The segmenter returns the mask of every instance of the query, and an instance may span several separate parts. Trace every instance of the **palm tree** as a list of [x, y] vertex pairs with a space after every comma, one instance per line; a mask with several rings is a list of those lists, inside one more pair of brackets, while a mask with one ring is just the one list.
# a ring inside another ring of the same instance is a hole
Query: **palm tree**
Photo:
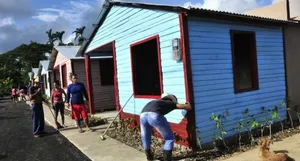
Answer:
[[48, 36], [48, 40], [47, 44], [50, 43], [53, 47], [53, 44], [57, 39], [55, 34], [53, 32], [52, 34], [52, 29], [49, 29], [49, 31], [46, 31], [46, 33]]
[[59, 40], [59, 45], [63, 45], [64, 44], [62, 40], [63, 34], [64, 36], [65, 31], [60, 31], [62, 32], [57, 32], [54, 34], [57, 40]]
[[84, 26], [83, 26], [79, 28], [75, 28], [77, 29], [71, 33], [75, 33], [76, 35], [74, 40], [76, 40], [78, 37], [78, 45], [80, 45], [84, 42], [85, 38], [83, 35], [83, 33], [86, 27]]
[[79, 28], [75, 28], [77, 29], [71, 33], [75, 33], [76, 35], [74, 40], [75, 40], [79, 37], [82, 37], [83, 35], [84, 29], [85, 31], [85, 26], [83, 26]]

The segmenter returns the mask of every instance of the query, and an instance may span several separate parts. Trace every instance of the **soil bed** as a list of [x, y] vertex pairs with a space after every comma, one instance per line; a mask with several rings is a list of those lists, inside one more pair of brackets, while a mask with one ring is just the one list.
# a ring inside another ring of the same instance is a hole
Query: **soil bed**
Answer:
[[[253, 145], [247, 140], [248, 136], [243, 137], [241, 149], [239, 149], [238, 143], [229, 147], [230, 149], [230, 153], [223, 147], [219, 147], [214, 149], [206, 150], [202, 150], [194, 152], [183, 148], [177, 148], [179, 147], [174, 148], [173, 155], [173, 160], [190, 161], [202, 161], [221, 160], [226, 159], [230, 157], [247, 151], [252, 149], [257, 148], [257, 141], [262, 135], [254, 135], [255, 139]], [[119, 123], [114, 123], [113, 128], [107, 132], [108, 136], [117, 140], [121, 142], [142, 152], [144, 152], [141, 145], [142, 145], [141, 141], [140, 134], [138, 127], [132, 128], [129, 127], [130, 123], [126, 123], [126, 121], [122, 121]], [[300, 133], [300, 129], [299, 126], [295, 126], [295, 129], [289, 128], [291, 127], [286, 123], [283, 132], [281, 128], [278, 132], [272, 134], [272, 140], [275, 142], [299, 133]], [[163, 143], [156, 138], [152, 136], [152, 149], [155, 155], [155, 159], [162, 159], [162, 149]], [[269, 136], [268, 129], [266, 129], [263, 136]]]

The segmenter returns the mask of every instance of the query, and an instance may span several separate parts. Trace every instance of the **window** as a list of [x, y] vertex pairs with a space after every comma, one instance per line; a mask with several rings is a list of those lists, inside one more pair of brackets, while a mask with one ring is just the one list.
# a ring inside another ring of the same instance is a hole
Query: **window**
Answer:
[[62, 82], [63, 88], [66, 88], [67, 86], [67, 72], [66, 65], [64, 65], [61, 67], [62, 73]]
[[259, 88], [258, 81], [257, 57], [256, 48], [256, 41], [255, 34], [254, 32], [240, 31], [236, 31], [232, 30], [231, 33], [232, 56], [233, 62], [232, 60], [233, 65], [234, 83], [235, 93], [247, 92], [248, 91], [256, 90]]
[[140, 42], [131, 45], [131, 64], [132, 68], [133, 88], [135, 97], [142, 98], [159, 98], [162, 92], [162, 80], [161, 76], [160, 57], [160, 51], [158, 35], [153, 37], [149, 38]]
[[47, 83], [48, 83], [47, 80], [47, 74], [44, 74], [44, 80], [45, 88], [47, 89], [48, 88]]
[[104, 86], [110, 85], [114, 85], [114, 64], [113, 59], [102, 59], [100, 60], [99, 61], [100, 73], [101, 85]]

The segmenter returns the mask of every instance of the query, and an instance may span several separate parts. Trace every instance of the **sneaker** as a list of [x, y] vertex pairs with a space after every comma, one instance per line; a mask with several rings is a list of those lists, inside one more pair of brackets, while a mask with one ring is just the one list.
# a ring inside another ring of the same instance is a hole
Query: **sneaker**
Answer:
[[81, 129], [79, 129], [79, 133], [83, 133], [84, 131]]
[[39, 138], [41, 136], [37, 134], [33, 136], [36, 138]]

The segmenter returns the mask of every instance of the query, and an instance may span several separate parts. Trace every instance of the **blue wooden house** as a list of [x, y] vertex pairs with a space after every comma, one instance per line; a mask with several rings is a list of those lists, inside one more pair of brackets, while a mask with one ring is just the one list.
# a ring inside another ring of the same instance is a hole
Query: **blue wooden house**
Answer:
[[[117, 111], [127, 103], [119, 118], [133, 118], [138, 120], [141, 111], [145, 104], [154, 99], [158, 99], [163, 92], [175, 94], [181, 103], [188, 101], [193, 104], [194, 110], [188, 113], [184, 110], [176, 110], [166, 115], [175, 133], [185, 140], [177, 143], [191, 147], [197, 144], [197, 137], [201, 138], [203, 144], [212, 142], [212, 137], [216, 131], [215, 123], [210, 120], [212, 113], [221, 114], [227, 110], [230, 112], [224, 125], [228, 132], [225, 136], [233, 136], [236, 132], [232, 130], [243, 117], [242, 113], [246, 108], [259, 119], [261, 107], [272, 108], [282, 102], [286, 96], [284, 50], [283, 34], [282, 30], [285, 24], [294, 24], [288, 21], [224, 12], [193, 8], [185, 8], [177, 6], [171, 6], [136, 3], [114, 2], [105, 2], [100, 13], [99, 17], [89, 38], [81, 47], [78, 54], [86, 56], [86, 66], [90, 68], [88, 62], [91, 57], [107, 54], [113, 56], [114, 64], [114, 82]], [[281, 118], [286, 118], [284, 110], [280, 110]]]

